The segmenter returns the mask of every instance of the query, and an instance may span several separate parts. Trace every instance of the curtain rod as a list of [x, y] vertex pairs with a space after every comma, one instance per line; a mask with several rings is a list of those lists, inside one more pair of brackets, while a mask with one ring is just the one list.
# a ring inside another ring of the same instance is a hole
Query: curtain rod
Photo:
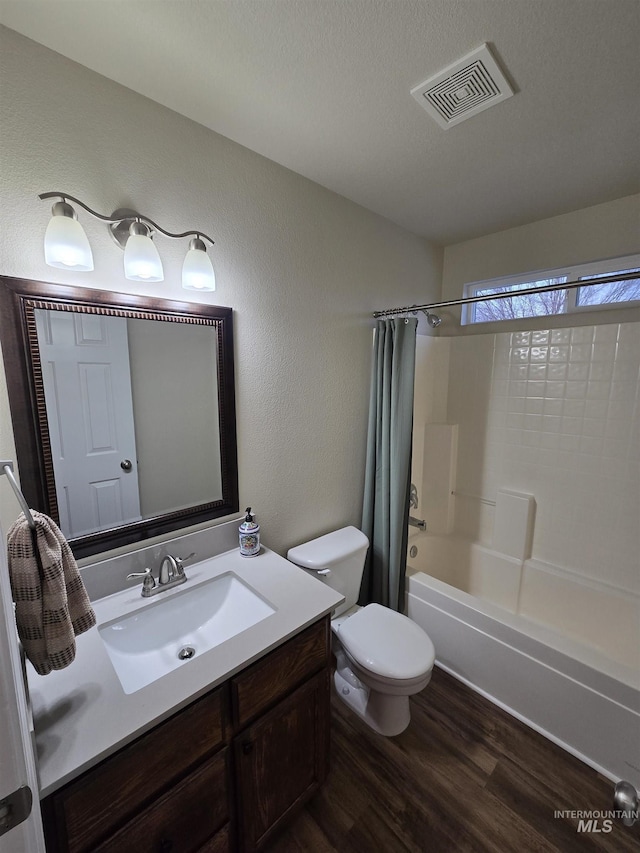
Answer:
[[558, 290], [563, 290], [594, 285], [639, 280], [640, 275], [627, 273], [604, 276], [588, 280], [567, 282], [530, 288], [483, 296], [473, 296], [452, 300], [433, 303], [395, 308], [373, 312], [373, 317], [377, 318], [419, 311], [424, 311], [428, 312], [434, 309], [451, 307], [478, 302], [482, 302], [513, 297], [523, 295], [530, 295]]

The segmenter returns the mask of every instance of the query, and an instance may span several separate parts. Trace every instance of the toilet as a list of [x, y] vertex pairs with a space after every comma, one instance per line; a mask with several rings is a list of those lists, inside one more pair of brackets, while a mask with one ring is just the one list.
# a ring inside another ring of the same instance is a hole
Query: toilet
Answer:
[[360, 608], [357, 604], [369, 541], [361, 531], [354, 527], [346, 527], [290, 549], [287, 554], [287, 559], [345, 596], [345, 602], [335, 609], [331, 622], [333, 641], [332, 645], [337, 661], [334, 681], [338, 696], [375, 731], [386, 736], [395, 736], [405, 730], [410, 721], [409, 696], [421, 691], [430, 681], [435, 658], [434, 646], [427, 634], [415, 623], [402, 614], [375, 603]]

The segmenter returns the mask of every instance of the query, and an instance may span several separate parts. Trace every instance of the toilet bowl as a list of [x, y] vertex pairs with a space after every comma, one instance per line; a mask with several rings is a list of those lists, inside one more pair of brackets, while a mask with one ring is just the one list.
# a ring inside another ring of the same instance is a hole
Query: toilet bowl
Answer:
[[346, 600], [334, 613], [331, 622], [334, 652], [337, 662], [334, 683], [338, 696], [375, 731], [386, 736], [399, 735], [410, 723], [409, 697], [425, 688], [429, 683], [435, 658], [435, 650], [429, 637], [420, 627], [405, 616], [375, 603], [361, 608], [356, 604], [369, 543], [367, 537], [354, 527], [347, 527], [290, 549], [287, 555], [288, 559], [343, 594]]

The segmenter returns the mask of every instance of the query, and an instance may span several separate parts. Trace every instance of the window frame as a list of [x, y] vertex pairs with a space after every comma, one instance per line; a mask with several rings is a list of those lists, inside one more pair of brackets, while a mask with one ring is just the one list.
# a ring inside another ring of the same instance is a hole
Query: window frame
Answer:
[[[563, 278], [567, 281], [575, 281], [597, 275], [609, 274], [613, 275], [628, 269], [640, 269], [640, 253], [559, 268], [526, 272], [522, 274], [505, 276], [466, 283], [463, 289], [463, 297], [467, 298], [475, 295], [482, 290], [521, 286], [554, 278]], [[476, 326], [493, 323], [513, 322], [519, 320], [529, 320], [545, 317], [549, 318], [566, 316], [572, 314], [630, 307], [640, 307], [640, 299], [585, 305], [577, 302], [580, 287], [564, 289], [564, 311], [552, 314], [534, 314], [520, 318], [492, 318], [488, 320], [474, 320], [475, 311], [480, 302], [462, 304], [461, 325]], [[632, 277], [640, 279], [640, 272]]]

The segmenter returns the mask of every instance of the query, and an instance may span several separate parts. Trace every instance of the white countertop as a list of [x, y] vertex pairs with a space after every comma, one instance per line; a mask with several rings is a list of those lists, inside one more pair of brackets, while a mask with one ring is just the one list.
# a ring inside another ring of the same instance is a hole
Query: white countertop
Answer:
[[200, 580], [230, 571], [235, 573], [268, 601], [276, 609], [274, 613], [241, 633], [182, 664], [176, 669], [138, 691], [128, 694], [124, 692], [96, 626], [76, 639], [76, 659], [68, 668], [39, 677], [28, 663], [29, 691], [33, 710], [40, 779], [40, 796], [44, 797], [242, 669], [335, 608], [344, 599], [341, 595], [268, 549], [262, 548], [258, 556], [244, 559], [236, 549], [186, 567], [187, 583], [148, 599], [141, 599], [140, 585], [93, 602], [99, 626], [113, 616], [113, 599], [118, 595], [118, 607], [124, 601], [139, 607], [141, 601], [153, 603], [186, 589]]

